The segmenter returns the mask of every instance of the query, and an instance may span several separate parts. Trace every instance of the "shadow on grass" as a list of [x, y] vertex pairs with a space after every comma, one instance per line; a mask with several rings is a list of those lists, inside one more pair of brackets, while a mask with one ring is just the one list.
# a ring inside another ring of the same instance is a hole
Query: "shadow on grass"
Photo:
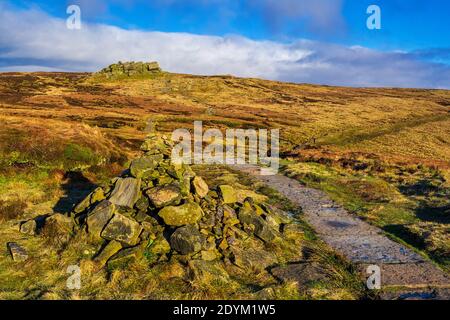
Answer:
[[425, 239], [414, 233], [409, 230], [406, 226], [402, 225], [388, 225], [383, 228], [383, 230], [393, 235], [402, 240], [406, 243], [422, 251], [425, 251], [430, 258], [442, 266], [447, 269], [450, 265], [450, 260], [448, 254], [444, 253], [440, 250], [434, 250], [430, 251], [426, 244]]
[[450, 224], [450, 205], [438, 206], [439, 207], [434, 206], [430, 206], [425, 204], [425, 205], [420, 206], [415, 212], [416, 216], [423, 221], [440, 223], [443, 224]]
[[393, 235], [414, 247], [422, 250], [426, 248], [425, 247], [424, 239], [413, 233], [404, 225], [398, 224], [391, 224], [393, 225], [388, 225], [384, 227], [383, 226], [383, 230]]
[[61, 197], [53, 208], [53, 211], [56, 212], [65, 214], [71, 212], [75, 205], [77, 204], [93, 191], [97, 186], [84, 176], [82, 172], [76, 171], [70, 171], [65, 173], [64, 178], [64, 183], [62, 184], [62, 188], [65, 194]]
[[399, 187], [399, 191], [404, 195], [409, 196], [428, 196], [433, 193], [439, 192], [440, 191], [440, 187], [433, 184], [433, 181], [426, 179], [424, 179], [412, 184], [403, 185]]

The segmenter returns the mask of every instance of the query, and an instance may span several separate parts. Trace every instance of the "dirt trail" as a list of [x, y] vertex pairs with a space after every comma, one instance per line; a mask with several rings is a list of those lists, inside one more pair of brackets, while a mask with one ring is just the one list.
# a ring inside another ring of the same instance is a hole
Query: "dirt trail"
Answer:
[[[332, 201], [324, 192], [303, 186], [297, 181], [280, 174], [269, 176], [260, 176], [260, 167], [251, 165], [240, 165], [233, 168], [257, 178], [286, 197], [295, 204], [302, 207], [305, 219], [314, 228], [317, 233], [330, 247], [356, 265], [365, 277], [368, 265], [378, 265], [381, 270], [381, 277], [382, 289], [407, 288], [404, 298], [450, 298], [450, 278], [441, 270], [418, 254], [406, 247], [389, 239], [381, 230], [361, 220], [348, 212], [343, 208]], [[417, 290], [417, 292], [411, 292], [411, 288]]]

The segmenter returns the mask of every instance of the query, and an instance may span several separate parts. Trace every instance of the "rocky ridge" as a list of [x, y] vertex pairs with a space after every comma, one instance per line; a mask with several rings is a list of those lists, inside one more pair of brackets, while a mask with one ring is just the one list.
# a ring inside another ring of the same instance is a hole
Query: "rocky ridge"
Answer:
[[146, 75], [151, 76], [149, 75], [160, 73], [162, 70], [157, 62], [119, 62], [109, 66], [103, 69], [96, 74], [99, 75], [103, 75], [109, 78], [125, 76], [126, 77], [130, 77], [142, 75], [144, 76]]

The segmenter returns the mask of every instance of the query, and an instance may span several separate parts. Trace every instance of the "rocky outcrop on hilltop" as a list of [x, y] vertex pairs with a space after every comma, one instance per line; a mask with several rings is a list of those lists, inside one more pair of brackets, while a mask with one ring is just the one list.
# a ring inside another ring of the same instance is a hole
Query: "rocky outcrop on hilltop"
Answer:
[[112, 180], [109, 185], [97, 188], [74, 208], [70, 216], [55, 214], [47, 217], [40, 230], [36, 230], [37, 224], [32, 221], [25, 222], [20, 231], [29, 235], [37, 233], [47, 238], [54, 245], [62, 250], [73, 241], [83, 241], [95, 249], [91, 258], [100, 269], [106, 266], [108, 270], [123, 269], [135, 261], [146, 261], [150, 267], [174, 261], [183, 266], [190, 281], [200, 280], [206, 277], [228, 281], [230, 274], [236, 271], [255, 274], [266, 271], [269, 267], [299, 260], [302, 230], [288, 214], [265, 203], [258, 203], [250, 197], [239, 202], [234, 188], [228, 185], [220, 185], [213, 189], [187, 165], [173, 165], [170, 160], [172, 143], [164, 136], [151, 134], [142, 146], [142, 156], [132, 161], [128, 169], [120, 176]]
[[147, 62], [149, 63], [141, 62], [119, 62], [109, 66], [103, 69], [96, 74], [101, 75], [108, 77], [106, 78], [123, 77], [144, 76], [148, 75], [148, 76], [156, 74], [162, 71], [158, 63], [159, 62]]

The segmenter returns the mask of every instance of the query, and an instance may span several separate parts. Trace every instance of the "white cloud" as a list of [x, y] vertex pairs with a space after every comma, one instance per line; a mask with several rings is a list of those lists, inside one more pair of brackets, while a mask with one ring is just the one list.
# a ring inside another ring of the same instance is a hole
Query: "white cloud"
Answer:
[[448, 65], [423, 62], [417, 59], [417, 55], [397, 52], [385, 53], [358, 46], [348, 47], [326, 43], [302, 40], [287, 44], [268, 41], [256, 41], [238, 36], [217, 37], [180, 33], [146, 32], [135, 30], [126, 30], [111, 26], [98, 24], [83, 24], [82, 30], [68, 30], [64, 20], [51, 17], [45, 13], [37, 10], [15, 11], [0, 6], [0, 70], [36, 70], [40, 68], [45, 70], [82, 71], [95, 71], [111, 63], [130, 60], [141, 61], [157, 60], [165, 70], [182, 73], [205, 74], [232, 74], [237, 76], [258, 77], [277, 80], [338, 85], [370, 86], [429, 87], [450, 88], [450, 69]]

